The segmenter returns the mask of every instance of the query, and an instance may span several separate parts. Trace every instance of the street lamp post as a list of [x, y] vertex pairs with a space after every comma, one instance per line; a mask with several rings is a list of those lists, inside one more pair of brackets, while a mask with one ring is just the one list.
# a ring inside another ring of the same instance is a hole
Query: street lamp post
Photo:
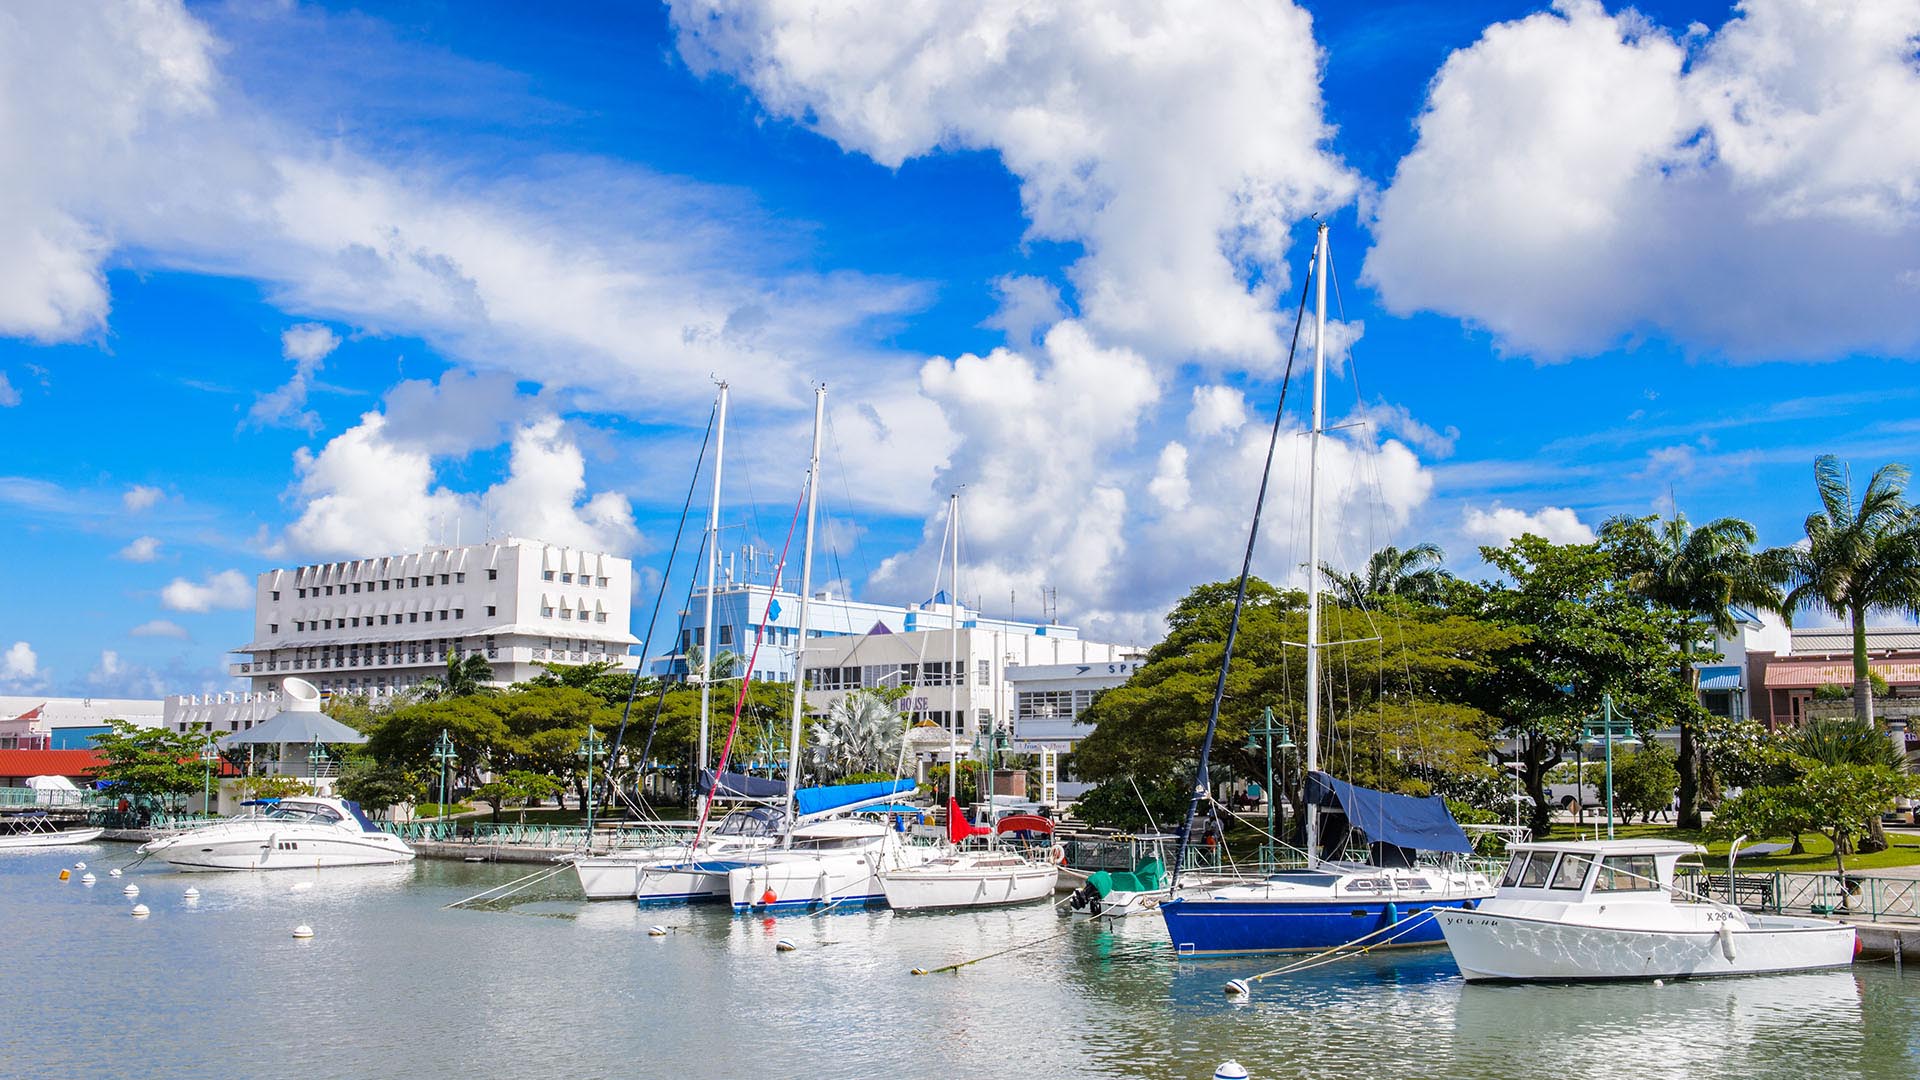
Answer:
[[[308, 755], [310, 770], [309, 781], [318, 781], [320, 765], [328, 760], [327, 752], [316, 739], [312, 745]], [[315, 782], [313, 785], [317, 791], [318, 786]]]
[[586, 811], [586, 845], [590, 850], [592, 839], [594, 803], [593, 796], [593, 772], [595, 759], [603, 753], [603, 742], [597, 738], [594, 727], [590, 724], [586, 735], [581, 742], [577, 753], [586, 761], [585, 807]]
[[1626, 745], [1639, 745], [1639, 740], [1633, 736], [1631, 719], [1616, 714], [1610, 694], [1603, 695], [1602, 710], [1598, 717], [1589, 719], [1584, 728], [1585, 744], [1598, 744], [1605, 747], [1605, 764], [1606, 804], [1608, 827], [1608, 839], [1614, 839], [1615, 817], [1613, 770], [1613, 748], [1616, 742]]
[[440, 769], [440, 796], [437, 817], [444, 819], [447, 811], [448, 783], [448, 767], [458, 756], [447, 730], [443, 728], [431, 757], [438, 762]]
[[[1261, 725], [1257, 728], [1250, 729], [1246, 749], [1251, 753], [1261, 752], [1261, 745], [1255, 741], [1259, 738], [1264, 739], [1264, 754], [1266, 761], [1266, 771], [1267, 833], [1270, 841], [1276, 834], [1274, 772], [1273, 752], [1277, 748], [1284, 754], [1294, 749], [1289, 727], [1284, 724], [1275, 727], [1272, 707], [1263, 708]], [[1280, 736], [1280, 742], [1276, 745], [1273, 738], [1276, 734]]]
[[210, 727], [203, 730], [204, 743], [200, 753], [204, 768], [203, 789], [203, 814], [211, 816], [212, 812], [211, 791], [211, 764], [219, 756]]

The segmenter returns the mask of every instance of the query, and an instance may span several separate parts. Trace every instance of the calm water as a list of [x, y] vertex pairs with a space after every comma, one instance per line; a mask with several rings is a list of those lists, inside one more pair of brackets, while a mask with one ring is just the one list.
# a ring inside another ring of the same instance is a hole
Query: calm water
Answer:
[[[1219, 1060], [1234, 1056], [1257, 1078], [1337, 1076], [1648, 1080], [1665, 1077], [1902, 1078], [1920, 1076], [1920, 976], [1877, 964], [1845, 972], [1676, 984], [1530, 988], [1464, 987], [1443, 950], [1354, 962], [1258, 985], [1253, 1003], [1229, 1005], [1220, 985], [1279, 962], [1172, 960], [1157, 919], [1111, 931], [1067, 922], [1042, 909], [958, 915], [833, 914], [762, 921], [708, 909], [652, 909], [568, 899], [562, 883], [506, 910], [442, 910], [443, 905], [530, 869], [421, 860], [409, 866], [301, 873], [180, 875], [144, 865], [115, 880], [104, 871], [132, 857], [130, 847], [103, 845], [57, 852], [0, 854], [0, 959], [9, 1011], [0, 1025], [0, 1075], [110, 1077], [605, 1077], [710, 1076], [898, 1078], [1208, 1077]], [[948, 975], [912, 977], [912, 967], [933, 967], [1030, 940], [1040, 944]], [[99, 884], [57, 883], [57, 870], [85, 858]], [[137, 883], [153, 917], [131, 919], [126, 883]], [[317, 930], [311, 942], [289, 937], [301, 921]], [[653, 922], [676, 927], [665, 939], [644, 935]], [[792, 938], [799, 951], [776, 953], [778, 937]], [[192, 905], [180, 895], [190, 883], [204, 894]]]

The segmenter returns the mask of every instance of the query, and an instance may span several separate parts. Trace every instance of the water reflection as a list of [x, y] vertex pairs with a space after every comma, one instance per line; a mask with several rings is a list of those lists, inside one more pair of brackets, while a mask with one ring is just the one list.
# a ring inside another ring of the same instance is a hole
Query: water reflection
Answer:
[[[145, 865], [129, 871], [154, 917], [132, 920], [117, 887], [87, 891], [54, 877], [81, 856], [101, 872], [123, 860], [110, 848], [0, 860], [0, 954], [17, 1000], [33, 1002], [33, 1023], [0, 1026], [0, 1074], [189, 1077], [259, 1075], [298, 1061], [302, 1077], [480, 1077], [535, 1070], [569, 1076], [715, 1075], [745, 1069], [772, 1076], [965, 1080], [976, 1077], [1206, 1077], [1221, 1058], [1237, 1057], [1261, 1080], [1356, 1073], [1404, 1076], [1655, 1079], [1680, 1075], [1913, 1077], [1920, 1055], [1913, 1032], [1920, 987], [1890, 968], [1682, 984], [1513, 988], [1464, 986], [1443, 949], [1383, 954], [1260, 983], [1251, 1002], [1233, 1006], [1220, 992], [1225, 980], [1282, 964], [1274, 959], [1175, 961], [1157, 919], [1102, 926], [1062, 920], [1044, 907], [910, 917], [869, 910], [751, 920], [719, 908], [653, 908], [575, 900], [564, 878], [538, 883], [496, 905], [448, 910], [445, 905], [541, 868], [429, 861], [305, 874], [181, 874]], [[909, 973], [1012, 949], [947, 975]], [[314, 941], [291, 940], [296, 922], [314, 925]], [[287, 1023], [288, 994], [301, 1001], [299, 1023]], [[189, 884], [203, 893], [197, 906], [182, 899]]]

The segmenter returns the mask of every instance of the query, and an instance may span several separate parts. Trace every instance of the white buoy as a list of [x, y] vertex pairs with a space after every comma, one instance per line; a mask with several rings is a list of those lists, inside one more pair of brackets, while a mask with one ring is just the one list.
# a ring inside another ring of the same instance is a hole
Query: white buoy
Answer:
[[109, 876], [116, 877], [122, 876], [123, 870], [117, 867], [111, 869], [109, 872]]
[[140, 891], [139, 886], [132, 884], [127, 884], [123, 890], [124, 895], [131, 896], [137, 896]]
[[87, 863], [83, 861], [79, 861], [74, 864], [74, 869], [85, 871], [87, 867]]
[[795, 951], [798, 947], [789, 939], [778, 939], [775, 947], [778, 952], [788, 952]]
[[198, 899], [201, 895], [199, 891], [196, 887], [190, 886], [183, 892], [183, 898], [190, 901]]
[[297, 939], [309, 939], [314, 937], [314, 931], [308, 924], [300, 924], [293, 929], [292, 936]]
[[94, 884], [96, 880], [95, 874], [88, 872], [81, 877], [82, 883], [89, 886]]
[[1248, 1080], [1250, 1073], [1236, 1061], [1229, 1059], [1218, 1066], [1213, 1076], [1215, 1080]]
[[666, 936], [668, 932], [666, 927], [658, 925], [653, 925], [648, 928], [647, 933], [649, 937], [661, 937]]
[[1228, 981], [1224, 989], [1227, 997], [1250, 997], [1251, 989], [1250, 985], [1246, 980], [1236, 979]]
[[136, 904], [131, 910], [131, 916], [138, 918], [142, 918], [147, 917], [150, 913], [148, 906], [144, 904]]
[[1664, 987], [1665, 984], [1663, 979], [1655, 978], [1652, 985], [1656, 988]]

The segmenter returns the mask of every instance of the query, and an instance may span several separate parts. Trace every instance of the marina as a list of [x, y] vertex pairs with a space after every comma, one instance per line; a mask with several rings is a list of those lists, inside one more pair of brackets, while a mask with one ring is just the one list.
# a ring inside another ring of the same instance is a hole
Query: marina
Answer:
[[[1629, 1046], [1637, 1077], [1908, 1078], [1920, 1065], [1908, 1018], [1920, 1004], [1920, 981], [1889, 962], [1816, 973], [1675, 983], [1517, 987], [1467, 985], [1443, 948], [1369, 956], [1263, 984], [1239, 1004], [1222, 997], [1221, 983], [1250, 969], [1246, 960], [1176, 960], [1158, 920], [1064, 921], [1042, 906], [905, 917], [877, 909], [814, 916], [736, 917], [720, 906], [662, 911], [586, 901], [560, 879], [503, 907], [446, 909], [447, 904], [523, 875], [524, 867], [431, 860], [303, 874], [180, 875], [145, 864], [127, 871], [152, 915], [132, 920], [121, 887], [57, 881], [77, 856], [67, 850], [0, 857], [0, 926], [15, 995], [35, 1003], [35, 1022], [0, 1027], [0, 1062], [35, 1062], [34, 1075], [123, 1074], [135, 1052], [140, 1075], [162, 1079], [261, 1073], [290, 1060], [316, 1080], [382, 1075], [401, 1053], [414, 1077], [498, 1076], [502, 1067], [582, 1077], [699, 1074], [719, 1053], [784, 1076], [932, 1079], [1007, 1077], [1013, 1059], [1023, 1074], [1068, 1077], [1205, 1078], [1229, 1058], [1258, 1078], [1325, 1076], [1328, 1060], [1361, 1061], [1385, 1076], [1612, 1078]], [[947, 975], [910, 974], [1024, 943], [1034, 944]], [[130, 859], [130, 846], [77, 849], [95, 870]], [[284, 1008], [297, 987], [300, 1023]]]

